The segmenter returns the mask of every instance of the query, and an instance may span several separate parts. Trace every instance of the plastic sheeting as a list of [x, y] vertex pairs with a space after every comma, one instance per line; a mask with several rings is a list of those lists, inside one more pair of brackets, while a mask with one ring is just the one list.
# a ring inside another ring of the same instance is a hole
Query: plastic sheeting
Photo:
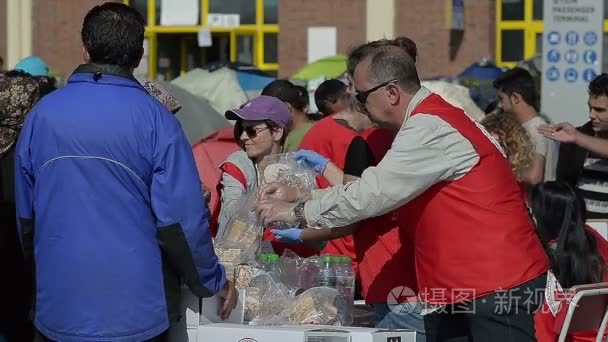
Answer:
[[182, 107], [176, 115], [181, 124], [189, 143], [192, 144], [198, 141], [202, 138], [222, 128], [230, 126], [230, 122], [227, 120], [214, 109], [207, 100], [196, 96], [184, 89], [171, 83], [159, 81], [157, 83], [175, 97]]

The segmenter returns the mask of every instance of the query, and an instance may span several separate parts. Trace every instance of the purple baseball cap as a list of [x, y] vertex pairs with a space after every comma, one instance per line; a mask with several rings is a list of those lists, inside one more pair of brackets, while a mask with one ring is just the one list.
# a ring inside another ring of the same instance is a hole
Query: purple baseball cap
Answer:
[[225, 114], [226, 119], [231, 120], [235, 120], [239, 119], [251, 121], [257, 121], [270, 120], [280, 127], [285, 128], [291, 124], [292, 118], [287, 106], [284, 102], [274, 97], [262, 95], [251, 100], [240, 106], [240, 108], [226, 111]]

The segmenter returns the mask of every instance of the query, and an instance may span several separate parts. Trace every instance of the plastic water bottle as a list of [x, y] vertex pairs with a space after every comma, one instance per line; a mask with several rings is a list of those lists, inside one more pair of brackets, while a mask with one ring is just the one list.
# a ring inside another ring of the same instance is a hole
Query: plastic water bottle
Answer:
[[318, 285], [333, 288], [335, 287], [336, 280], [335, 269], [332, 262], [332, 256], [327, 255], [322, 257], [322, 263], [319, 272], [318, 281]]
[[336, 301], [336, 305], [338, 310], [338, 314], [342, 325], [347, 326], [353, 324], [354, 298], [355, 276], [350, 257], [341, 256], [336, 258], [336, 287], [338, 291], [338, 295]]
[[280, 258], [279, 255], [275, 254], [269, 254], [268, 257], [268, 267], [267, 272], [269, 272], [271, 276], [277, 283], [281, 283], [280, 278], [281, 275], [279, 262], [278, 262]]
[[259, 259], [260, 266], [262, 270], [267, 271], [268, 271], [268, 254], [264, 253], [262, 254], [260, 254]]

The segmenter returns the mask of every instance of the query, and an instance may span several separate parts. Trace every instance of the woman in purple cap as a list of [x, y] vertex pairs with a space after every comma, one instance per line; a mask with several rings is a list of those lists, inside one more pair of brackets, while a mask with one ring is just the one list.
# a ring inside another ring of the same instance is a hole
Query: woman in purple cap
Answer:
[[[268, 96], [259, 96], [242, 105], [239, 109], [228, 110], [224, 116], [229, 120], [237, 120], [234, 129], [236, 142], [242, 148], [229, 156], [220, 166], [222, 173], [220, 184], [221, 201], [218, 222], [218, 231], [217, 236], [221, 236], [226, 228], [229, 221], [238, 211], [238, 200], [246, 194], [257, 191], [258, 185], [257, 165], [265, 156], [282, 152], [283, 148], [291, 122], [291, 115], [286, 104], [277, 98]], [[309, 256], [315, 254], [317, 250], [304, 246], [288, 245], [290, 249], [302, 256]], [[286, 245], [274, 241], [274, 235], [267, 233], [264, 238], [272, 241], [274, 252], [281, 254]]]

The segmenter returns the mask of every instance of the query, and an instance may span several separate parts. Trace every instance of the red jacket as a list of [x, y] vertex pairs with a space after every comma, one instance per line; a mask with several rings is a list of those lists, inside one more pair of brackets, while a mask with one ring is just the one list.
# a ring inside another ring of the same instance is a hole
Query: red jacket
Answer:
[[[353, 140], [358, 134], [354, 131], [335, 122], [334, 115], [330, 115], [316, 123], [304, 136], [300, 145], [300, 149], [304, 149], [314, 151], [328, 158], [342, 170], [344, 169], [346, 155], [349, 147]], [[352, 260], [355, 271], [358, 275], [358, 265], [352, 236], [348, 236], [344, 238], [329, 241], [325, 249], [321, 251], [322, 254], [343, 255], [349, 256]], [[317, 177], [317, 184], [320, 189], [326, 188], [330, 186], [329, 182], [322, 176]]]
[[403, 207], [402, 212], [407, 220], [408, 229], [401, 229], [403, 240], [411, 236], [415, 242], [416, 275], [421, 296], [430, 303], [452, 303], [487, 295], [499, 289], [509, 289], [538, 277], [548, 271], [548, 259], [534, 230], [514, 175], [507, 159], [481, 128], [461, 110], [449, 104], [436, 94], [431, 94], [413, 110], [412, 116], [422, 113], [436, 116], [450, 125], [472, 144], [479, 156], [479, 162], [464, 176], [456, 180], [437, 183]]

